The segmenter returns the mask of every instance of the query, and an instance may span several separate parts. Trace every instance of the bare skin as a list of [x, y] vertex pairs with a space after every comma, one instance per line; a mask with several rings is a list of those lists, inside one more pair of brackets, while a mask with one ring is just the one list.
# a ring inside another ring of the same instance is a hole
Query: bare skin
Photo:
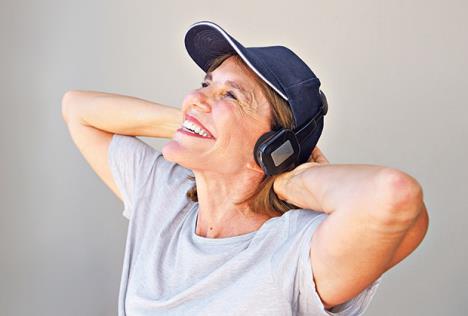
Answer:
[[311, 239], [309, 256], [315, 285], [325, 307], [329, 308], [345, 302], [360, 293], [386, 271], [400, 262], [417, 248], [424, 237], [428, 228], [428, 214], [423, 200], [422, 189], [416, 180], [402, 171], [381, 166], [357, 164], [330, 164], [318, 147], [316, 146], [308, 162], [287, 173], [281, 175], [275, 180], [274, 188], [279, 197], [298, 206], [323, 212], [329, 215], [318, 227]]
[[[310, 256], [316, 288], [326, 308], [330, 308], [352, 298], [372, 283], [384, 272], [410, 254], [424, 237], [428, 224], [428, 218], [422, 197], [422, 188], [416, 180], [403, 172], [383, 166], [323, 163], [327, 159], [317, 150], [311, 156], [311, 160], [284, 174], [275, 181], [274, 189], [280, 198], [300, 207], [324, 212], [330, 216], [318, 226], [311, 240]], [[229, 57], [213, 72], [207, 85], [192, 92], [184, 100], [182, 112], [196, 117], [213, 135], [214, 139], [203, 139], [179, 133], [163, 149], [164, 157], [194, 170], [200, 207], [196, 233], [203, 237], [218, 238], [240, 235], [256, 230], [270, 217], [256, 215], [246, 206], [235, 206], [234, 201], [245, 196], [258, 186], [263, 172], [255, 163], [252, 152], [256, 140], [269, 129], [269, 105], [260, 94], [251, 74], [237, 65], [234, 57]], [[231, 96], [232, 88], [225, 83], [229, 80], [242, 84], [247, 92], [245, 97], [235, 90], [236, 99]], [[322, 159], [321, 165], [313, 159]]]
[[[250, 72], [246, 71], [231, 57], [215, 70], [205, 86], [188, 94], [184, 100], [182, 110], [127, 96], [86, 91], [73, 91], [66, 94], [63, 100], [63, 115], [75, 143], [97, 174], [122, 199], [114, 182], [107, 163], [108, 145], [114, 133], [155, 137], [173, 137], [161, 150], [166, 158], [193, 170], [196, 180], [200, 206], [196, 234], [209, 238], [221, 238], [241, 235], [257, 230], [268, 219], [281, 214], [271, 212], [267, 215], [254, 214], [246, 205], [236, 206], [234, 202], [244, 197], [257, 187], [264, 173], [255, 163], [252, 152], [256, 139], [269, 130], [270, 114], [269, 105], [261, 94]], [[275, 192], [282, 199], [300, 207], [324, 212], [329, 215], [319, 226], [311, 239], [310, 248], [311, 267], [317, 291], [327, 309], [352, 298], [374, 281], [383, 273], [400, 262], [415, 250], [424, 237], [428, 227], [428, 215], [423, 199], [422, 188], [415, 179], [401, 171], [383, 166], [342, 164], [330, 164], [317, 146], [308, 162], [277, 178], [274, 185]], [[195, 117], [213, 134], [214, 139], [196, 138], [176, 131], [187, 113]], [[241, 84], [245, 90], [245, 95], [227, 84], [228, 79]]]
[[[262, 179], [263, 171], [256, 163], [253, 156], [253, 148], [257, 139], [270, 129], [270, 111], [269, 106], [253, 78], [252, 74], [243, 70], [231, 56], [212, 72], [211, 80], [206, 80], [206, 86], [195, 90], [187, 95], [183, 102], [182, 110], [184, 114], [188, 113], [196, 117], [217, 139], [203, 139], [176, 132], [172, 140], [163, 147], [162, 152], [166, 159], [180, 164], [193, 170], [196, 179], [199, 207], [199, 213], [196, 233], [201, 236], [212, 238], [220, 238], [240, 235], [255, 231], [268, 219], [282, 214], [268, 210], [270, 215], [262, 215], [254, 213], [246, 205], [236, 206], [234, 202], [244, 198], [256, 188]], [[246, 91], [245, 95], [226, 84], [229, 80], [242, 84]]]

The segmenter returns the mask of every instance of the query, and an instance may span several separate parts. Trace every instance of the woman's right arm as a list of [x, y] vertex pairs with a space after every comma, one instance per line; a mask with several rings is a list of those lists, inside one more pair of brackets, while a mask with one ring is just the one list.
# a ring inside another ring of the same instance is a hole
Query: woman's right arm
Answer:
[[171, 138], [175, 132], [181, 125], [183, 117], [180, 109], [155, 103], [134, 97], [102, 92], [74, 90], [65, 93], [62, 99], [62, 115], [66, 123], [73, 141], [86, 160], [97, 174], [116, 195], [122, 200], [122, 195], [115, 183], [108, 162], [108, 150], [113, 134], [120, 134], [132, 136], [141, 136], [163, 138]]
[[65, 93], [62, 100], [62, 113], [64, 118], [67, 123], [72, 122], [94, 127], [107, 132], [135, 136], [142, 136], [164, 138], [172, 138], [172, 136], [182, 123], [182, 114], [180, 109], [144, 100], [139, 98], [128, 96], [109, 93], [89, 91], [72, 90]]

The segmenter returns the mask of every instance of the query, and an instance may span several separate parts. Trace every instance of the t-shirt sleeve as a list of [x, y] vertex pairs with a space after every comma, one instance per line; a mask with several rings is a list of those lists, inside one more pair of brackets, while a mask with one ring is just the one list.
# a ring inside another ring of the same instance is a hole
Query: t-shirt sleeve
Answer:
[[360, 293], [348, 301], [334, 307], [329, 310], [326, 310], [316, 290], [313, 278], [313, 273], [309, 254], [310, 250], [310, 242], [313, 234], [320, 223], [327, 218], [327, 214], [310, 210], [296, 210], [294, 216], [290, 216], [289, 238], [287, 242], [276, 252], [273, 258], [272, 263], [273, 274], [283, 292], [291, 302], [295, 315], [328, 315], [353, 316], [362, 315], [369, 305], [380, 283], [382, 276], [375, 281]]
[[108, 149], [108, 162], [115, 182], [122, 196], [124, 207], [122, 214], [129, 220], [132, 216], [134, 209], [136, 197], [140, 187], [146, 183], [153, 173], [159, 162], [162, 158], [162, 153], [137, 137], [118, 134], [114, 134]]

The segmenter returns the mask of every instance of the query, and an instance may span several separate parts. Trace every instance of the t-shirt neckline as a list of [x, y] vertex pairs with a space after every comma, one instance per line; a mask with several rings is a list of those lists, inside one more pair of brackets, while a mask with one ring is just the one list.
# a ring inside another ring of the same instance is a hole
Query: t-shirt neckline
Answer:
[[209, 244], [221, 245], [226, 244], [232, 244], [247, 241], [253, 238], [260, 229], [268, 222], [272, 220], [277, 217], [273, 217], [264, 222], [260, 228], [256, 231], [251, 232], [244, 234], [235, 236], [218, 238], [211, 238], [200, 236], [196, 234], [196, 223], [198, 215], [198, 206], [199, 206], [198, 202], [195, 202], [192, 207], [190, 214], [191, 234], [193, 240], [200, 243]]

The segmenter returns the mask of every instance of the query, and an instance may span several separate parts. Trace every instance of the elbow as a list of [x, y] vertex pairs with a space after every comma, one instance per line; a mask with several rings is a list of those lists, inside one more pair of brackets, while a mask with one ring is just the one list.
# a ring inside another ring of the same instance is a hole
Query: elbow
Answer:
[[399, 170], [388, 168], [381, 171], [379, 180], [380, 188], [383, 193], [384, 198], [383, 199], [384, 205], [381, 218], [388, 224], [395, 223], [411, 226], [421, 213], [426, 211], [423, 199], [423, 189], [419, 182], [411, 176]]
[[62, 117], [66, 123], [67, 122], [68, 122], [70, 115], [71, 101], [75, 92], [72, 90], [70, 90], [66, 92], [65, 93], [62, 97], [61, 104], [61, 109]]
[[80, 100], [81, 95], [82, 91], [78, 90], [70, 90], [66, 92], [65, 92], [63, 96], [62, 97], [61, 104], [61, 108], [62, 118], [63, 118], [65, 122], [69, 122], [70, 119], [77, 117], [77, 105]]

